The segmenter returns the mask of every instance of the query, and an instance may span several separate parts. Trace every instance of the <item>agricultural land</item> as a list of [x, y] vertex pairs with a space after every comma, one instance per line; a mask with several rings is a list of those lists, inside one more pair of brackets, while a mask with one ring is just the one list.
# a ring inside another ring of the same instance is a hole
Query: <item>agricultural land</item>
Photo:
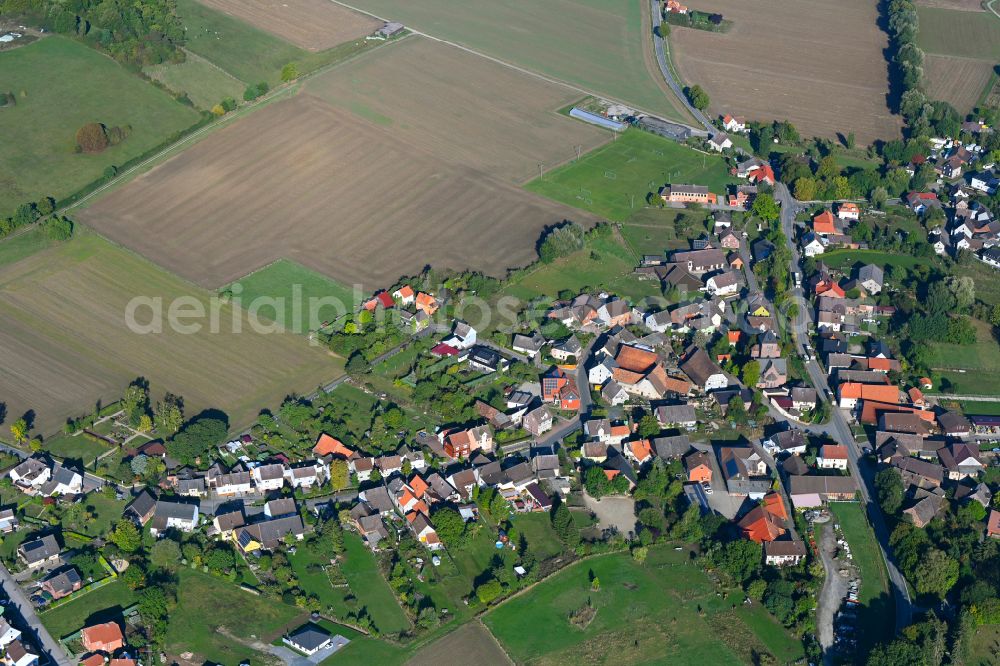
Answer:
[[[0, 69], [3, 73], [3, 87], [16, 95], [16, 104], [0, 108], [0, 134], [8, 139], [0, 156], [0, 214], [7, 216], [19, 204], [49, 196], [59, 199], [73, 193], [101, 177], [107, 167], [122, 164], [162, 143], [172, 135], [198, 122], [199, 114], [193, 109], [180, 104], [167, 93], [131, 74], [109, 58], [82, 44], [61, 36], [50, 36], [23, 47], [0, 53]], [[75, 153], [75, 133], [82, 125], [97, 121], [109, 127], [130, 127], [127, 139], [97, 154]]]
[[228, 15], [233, 16], [302, 48], [312, 51], [321, 51], [350, 40], [369, 35], [383, 24], [379, 21], [326, 0], [297, 0], [291, 4], [273, 0], [200, 0], [203, 4]]
[[684, 82], [700, 84], [710, 96], [712, 114], [737, 113], [755, 121], [789, 120], [806, 136], [816, 135], [831, 138], [853, 131], [861, 145], [877, 139], [888, 140], [899, 136], [901, 122], [887, 107], [889, 76], [883, 53], [887, 43], [886, 35], [879, 29], [877, 5], [863, 0], [847, 0], [833, 4], [816, 0], [775, 3], [760, 0], [711, 0], [698, 9], [721, 13], [734, 24], [726, 34], [676, 27], [670, 34], [674, 62]]
[[995, 79], [994, 69], [1000, 62], [1000, 18], [991, 12], [977, 11], [948, 4], [918, 7], [920, 26], [917, 43], [925, 52], [925, 79], [930, 96], [950, 102], [962, 114], [971, 110]]
[[[565, 101], [545, 83], [527, 76], [511, 78], [505, 94], [462, 97], [462, 90], [509, 71], [484, 59], [458, 53], [452, 70], [429, 71], [413, 58], [435, 59], [435, 50], [449, 48], [412, 37], [386, 47], [365, 77], [394, 76], [400, 67], [424, 81], [427, 98], [454, 99], [466, 118], [415, 120], [406, 113], [422, 113], [419, 107], [364, 109], [375, 104], [374, 92], [354, 92], [355, 107], [364, 115], [333, 107], [318, 97], [349, 89], [338, 67], [322, 75], [297, 97], [270, 105], [238, 123], [225, 128], [81, 212], [80, 219], [185, 278], [214, 289], [284, 256], [345, 284], [361, 283], [370, 289], [427, 266], [477, 269], [496, 276], [535, 258], [534, 244], [543, 228], [571, 218], [588, 227], [597, 219], [523, 190], [514, 183], [529, 176], [537, 158], [551, 164], [571, 157], [575, 145], [595, 145], [604, 135], [596, 129], [558, 115], [555, 108]], [[427, 135], [453, 133], [447, 141], [413, 140], [406, 126], [423, 124]], [[388, 123], [371, 121], [372, 114], [393, 113]], [[543, 129], [518, 132], [515, 120]]]
[[[309, 391], [340, 374], [342, 363], [295, 335], [260, 335], [250, 331], [246, 314], [237, 315], [244, 332], [233, 333], [234, 310], [226, 305], [220, 311], [220, 333], [184, 334], [165, 326], [162, 334], [137, 335], [125, 323], [126, 304], [135, 296], [161, 297], [166, 307], [175, 298], [183, 296], [206, 307], [210, 295], [88, 232], [79, 237], [36, 253], [20, 261], [0, 268], [0, 312], [5, 323], [0, 335], [0, 361], [5, 369], [0, 384], [9, 415], [35, 409], [37, 431], [51, 435], [68, 416], [89, 413], [97, 400], [113, 401], [140, 373], [158, 389], [184, 395], [186, 411], [192, 415], [207, 407], [225, 410], [234, 426], [250, 420], [263, 405], [278, 403], [289, 391]], [[144, 322], [141, 310], [135, 318]]]
[[390, 20], [398, 20], [415, 29], [462, 45], [526, 69], [675, 120], [688, 121], [687, 115], [664, 82], [651, 53], [647, 3], [631, 0], [548, 0], [544, 2], [521, 0], [494, 2], [487, 0], [469, 0], [459, 3], [443, 0], [412, 2], [405, 0], [358, 0], [349, 4]]

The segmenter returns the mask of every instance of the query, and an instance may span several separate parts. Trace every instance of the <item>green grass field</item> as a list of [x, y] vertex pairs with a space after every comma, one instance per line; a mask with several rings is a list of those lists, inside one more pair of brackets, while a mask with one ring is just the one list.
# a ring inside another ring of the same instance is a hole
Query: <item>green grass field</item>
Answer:
[[963, 663], [973, 666], [1000, 666], [1000, 625], [977, 626], [968, 645], [968, 653], [963, 655]]
[[954, 275], [971, 277], [975, 282], [977, 298], [991, 305], [1000, 304], [1000, 273], [994, 268], [974, 259], [964, 263], [955, 265], [953, 271]]
[[[290, 260], [281, 259], [239, 280], [228, 288], [232, 290], [237, 283], [241, 289], [239, 295], [244, 309], [253, 307], [255, 299], [261, 299], [260, 316], [280, 322], [287, 330], [298, 333], [307, 333], [318, 328], [323, 322], [336, 319], [340, 315], [353, 312], [364, 296], [360, 290], [355, 294], [352, 289]], [[311, 298], [316, 303], [315, 316], [311, 315]], [[332, 305], [325, 305], [324, 300], [332, 299]], [[296, 310], [295, 302], [300, 304]]]
[[645, 208], [634, 213], [624, 222], [621, 232], [631, 249], [638, 255], [654, 254], [663, 255], [667, 250], [686, 249], [690, 248], [690, 239], [699, 237], [708, 231], [707, 225], [693, 223], [686, 229], [677, 229], [675, 225], [677, 217], [686, 211], [675, 209]]
[[[613, 654], [620, 663], [737, 664], [748, 660], [750, 651], [771, 652], [782, 664], [803, 657], [800, 645], [766, 615], [749, 614], [741, 609], [740, 598], [716, 596], [715, 589], [703, 572], [688, 560], [688, 553], [660, 547], [651, 549], [645, 565], [637, 565], [628, 553], [605, 554], [573, 565], [485, 615], [483, 620], [517, 663], [592, 663]], [[571, 624], [568, 616], [589, 603], [597, 612], [585, 630]], [[591, 590], [591, 577], [600, 580], [600, 590]]]
[[965, 415], [1000, 416], [1000, 402], [988, 402], [966, 401], [962, 401], [958, 404]]
[[503, 293], [526, 301], [542, 296], [555, 297], [560, 290], [568, 289], [577, 293], [588, 288], [603, 288], [637, 302], [646, 297], [658, 297], [662, 294], [656, 281], [640, 281], [632, 274], [639, 260], [613, 236], [608, 238], [590, 242], [588, 247], [574, 254], [543, 265], [531, 272], [517, 277], [505, 285]]
[[869, 643], [879, 640], [892, 631], [894, 622], [886, 569], [874, 533], [867, 520], [863, 505], [856, 502], [832, 502], [829, 506], [850, 547], [854, 562], [859, 569], [862, 581], [859, 591], [859, 601], [864, 607], [861, 625], [866, 627], [865, 640]]
[[121, 517], [127, 502], [113, 497], [109, 498], [100, 493], [90, 493], [82, 504], [87, 512], [91, 514], [89, 518], [82, 514], [76, 516], [64, 514], [60, 524], [66, 529], [93, 537], [103, 537]]
[[685, 119], [679, 105], [657, 77], [661, 76], [653, 60], [646, 64], [642, 49], [652, 48], [650, 34], [644, 30], [649, 5], [631, 0], [549, 0], [542, 2], [527, 0], [508, 0], [501, 2], [470, 0], [458, 3], [447, 0], [425, 0], [418, 2], [403, 0], [356, 0], [354, 6], [401, 21], [415, 29], [456, 42], [517, 65], [675, 119]]
[[240, 81], [213, 65], [203, 58], [189, 51], [185, 62], [176, 64], [164, 64], [147, 67], [144, 72], [176, 93], [186, 93], [189, 99], [201, 109], [209, 110], [227, 96], [239, 100], [246, 86]]
[[1000, 60], [1000, 19], [988, 12], [964, 11], [922, 6], [917, 6], [920, 28], [917, 39], [918, 45], [928, 53], [984, 59], [994, 61]]
[[307, 614], [295, 607], [246, 592], [234, 584], [197, 571], [186, 568], [179, 572], [178, 605], [184, 612], [171, 613], [166, 639], [167, 651], [173, 654], [190, 651], [202, 658], [217, 663], [239, 663], [242, 659], [260, 658], [255, 650], [225, 635], [230, 634], [243, 641], [257, 640], [268, 642], [277, 637], [283, 630], [297, 626], [298, 621], [305, 621]]
[[586, 154], [578, 161], [569, 163], [527, 184], [527, 189], [560, 202], [604, 216], [613, 221], [623, 222], [638, 210], [646, 207], [646, 195], [669, 183], [706, 185], [719, 196], [723, 194], [727, 183], [733, 182], [723, 157], [704, 154], [661, 137], [636, 129], [629, 129], [615, 141]]
[[934, 343], [928, 344], [928, 363], [932, 369], [944, 368], [949, 369], [963, 369], [981, 371], [993, 371], [1000, 370], [1000, 346], [995, 339], [989, 324], [978, 320], [972, 320], [975, 325], [977, 334], [977, 343], [970, 345], [961, 345], [945, 343]]
[[308, 52], [248, 24], [202, 5], [194, 0], [177, 0], [177, 10], [186, 28], [187, 49], [201, 56], [227, 73], [245, 83], [252, 84], [265, 81], [273, 85], [280, 81], [280, 70], [285, 64], [302, 59]]
[[832, 268], [847, 270], [857, 263], [867, 263], [879, 265], [884, 268], [891, 265], [900, 266], [907, 269], [923, 264], [930, 265], [934, 263], [933, 259], [894, 254], [873, 250], [862, 250], [836, 250], [824, 253], [817, 257]]
[[394, 633], [402, 631], [410, 627], [409, 620], [399, 605], [391, 589], [379, 570], [375, 557], [359, 537], [352, 533], [346, 533], [345, 538], [345, 559], [342, 565], [342, 570], [352, 591], [357, 598], [360, 606], [367, 608], [368, 612], [376, 626], [382, 633]]
[[57, 242], [50, 239], [41, 227], [35, 226], [14, 236], [3, 239], [0, 243], [0, 267], [17, 262], [35, 253], [57, 244]]
[[96, 458], [109, 450], [108, 446], [83, 435], [67, 435], [61, 434], [54, 437], [48, 438], [44, 441], [44, 450], [51, 454], [60, 458], [78, 460], [82, 461], [85, 466], [91, 466]]
[[59, 638], [72, 634], [90, 623], [120, 619], [122, 611], [136, 602], [135, 594], [122, 582], [116, 581], [78, 597], [66, 604], [40, 614], [41, 621], [53, 636]]
[[996, 371], [984, 370], [962, 370], [958, 371], [932, 371], [931, 377], [934, 382], [935, 389], [932, 393], [938, 393], [943, 379], [948, 380], [952, 386], [951, 393], [960, 395], [989, 396], [1000, 395], [1000, 375]]
[[[109, 58], [82, 44], [64, 37], [50, 36], [27, 46], [0, 53], [0, 71], [4, 72], [3, 87], [17, 95], [16, 106], [0, 109], [0, 135], [7, 139], [0, 155], [0, 214], [8, 214], [20, 203], [37, 200], [44, 196], [65, 197], [100, 177], [108, 165], [120, 165], [158, 145], [172, 134], [192, 125], [200, 118], [196, 111], [177, 102], [167, 93], [131, 74]], [[75, 154], [75, 134], [78, 128], [89, 122], [99, 122], [109, 126], [131, 126], [132, 132], [125, 141], [98, 154]]]

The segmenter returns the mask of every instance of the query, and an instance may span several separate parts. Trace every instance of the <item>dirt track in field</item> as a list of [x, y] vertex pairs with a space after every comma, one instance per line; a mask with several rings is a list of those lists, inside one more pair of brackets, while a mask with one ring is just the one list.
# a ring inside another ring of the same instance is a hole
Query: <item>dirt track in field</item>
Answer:
[[963, 115], [972, 110], [992, 75], [993, 63], [985, 60], [952, 56], [926, 54], [924, 64], [924, 80], [928, 93], [932, 98], [948, 101]]
[[312, 51], [321, 51], [359, 37], [371, 34], [381, 26], [381, 22], [326, 0], [199, 0], [202, 4], [248, 23], [300, 47]]
[[224, 129], [99, 201], [80, 215], [81, 220], [184, 277], [210, 289], [224, 285], [280, 257], [288, 257], [349, 285], [358, 281], [371, 289], [392, 282], [401, 275], [418, 273], [427, 263], [440, 268], [474, 268], [496, 275], [535, 258], [534, 245], [543, 227], [571, 218], [590, 225], [594, 218], [537, 196], [483, 172], [448, 163], [357, 118], [334, 109], [312, 96], [304, 95], [269, 106]]
[[980, 12], [986, 11], [982, 6], [981, 0], [917, 0], [916, 4], [922, 6], [950, 9], [963, 11]]
[[700, 84], [711, 96], [711, 111], [716, 114], [731, 113], [762, 121], [788, 119], [806, 136], [818, 135], [831, 138], [853, 131], [861, 145], [878, 138], [889, 139], [899, 136], [902, 121], [887, 108], [888, 68], [883, 52], [888, 38], [877, 26], [877, 5], [867, 0], [842, 0], [833, 4], [827, 0], [708, 0], [697, 9], [721, 13], [735, 25], [725, 34], [675, 27], [670, 34], [675, 63], [686, 84]]

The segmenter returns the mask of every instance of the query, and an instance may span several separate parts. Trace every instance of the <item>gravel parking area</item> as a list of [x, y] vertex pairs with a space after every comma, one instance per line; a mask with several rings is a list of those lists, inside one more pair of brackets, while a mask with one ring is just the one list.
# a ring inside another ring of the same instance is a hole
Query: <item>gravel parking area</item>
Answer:
[[628, 536], [635, 532], [635, 501], [629, 497], [606, 497], [599, 500], [593, 498], [584, 491], [583, 495], [586, 507], [596, 515], [598, 520], [598, 527], [603, 530], [610, 529], [615, 529], [621, 534]]

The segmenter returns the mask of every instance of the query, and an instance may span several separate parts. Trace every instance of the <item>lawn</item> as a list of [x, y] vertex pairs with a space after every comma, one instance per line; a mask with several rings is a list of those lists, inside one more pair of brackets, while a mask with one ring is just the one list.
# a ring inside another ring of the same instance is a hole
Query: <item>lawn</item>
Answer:
[[847, 271], [856, 263], [875, 264], [884, 268], [891, 265], [899, 266], [908, 270], [918, 265], [929, 265], [934, 263], [934, 259], [914, 257], [907, 255], [900, 255], [874, 250], [857, 250], [836, 250], [824, 253], [817, 258], [830, 267]]
[[183, 63], [154, 65], [146, 68], [145, 73], [176, 93], [184, 93], [199, 108], [209, 110], [227, 96], [239, 100], [245, 88], [243, 83], [194, 53], [188, 51], [186, 59]]
[[[628, 553], [602, 555], [571, 566], [483, 616], [485, 623], [516, 662], [565, 663], [597, 661], [598, 655], [613, 655], [621, 663], [736, 664], [748, 659], [750, 651], [771, 652], [784, 662], [803, 657], [790, 638], [778, 639], [774, 622], [762, 623], [761, 617], [744, 618], [737, 597], [721, 598], [703, 572], [688, 560], [688, 553], [655, 546], [644, 565], [637, 564]], [[569, 616], [589, 604], [597, 611], [587, 628], [579, 629], [570, 623]], [[594, 592], [590, 580], [596, 577], [601, 586]]]
[[954, 275], [973, 278], [976, 288], [976, 297], [988, 304], [993, 305], [1000, 304], [1000, 272], [984, 263], [974, 259], [970, 259], [962, 263], [955, 265], [952, 271]]
[[234, 664], [244, 659], [260, 658], [253, 649], [225, 635], [230, 634], [243, 641], [259, 640], [268, 643], [287, 629], [294, 628], [306, 615], [303, 611], [280, 602], [264, 598], [242, 590], [236, 585], [204, 573], [185, 568], [179, 572], [178, 607], [184, 611], [171, 614], [166, 639], [167, 652], [174, 655], [189, 651], [204, 659], [217, 663]]
[[281, 259], [239, 280], [228, 287], [240, 300], [245, 310], [259, 311], [260, 316], [281, 323], [286, 329], [296, 333], [306, 333], [318, 329], [324, 322], [334, 320], [344, 314], [353, 312], [364, 296], [360, 287], [354, 290], [290, 260]]
[[541, 296], [556, 297], [561, 290], [570, 290], [576, 293], [590, 289], [604, 289], [637, 302], [647, 297], [658, 297], [662, 294], [656, 281], [641, 281], [633, 274], [639, 259], [614, 236], [591, 241], [586, 248], [572, 255], [558, 259], [549, 264], [542, 264], [537, 268], [525, 274], [517, 276], [505, 285], [503, 293], [527, 301]]
[[122, 581], [116, 581], [75, 598], [67, 604], [42, 612], [40, 618], [53, 637], [59, 638], [72, 634], [90, 623], [120, 619], [122, 611], [132, 605], [136, 600], [135, 594]]
[[891, 633], [894, 625], [894, 616], [888, 585], [888, 579], [884, 562], [873, 532], [868, 522], [863, 505], [856, 502], [834, 502], [829, 505], [851, 549], [853, 561], [860, 571], [861, 583], [859, 594], [859, 601], [864, 607], [860, 625], [865, 628], [865, 642], [872, 643]]
[[281, 68], [287, 63], [297, 61], [307, 55], [306, 51], [241, 21], [209, 8], [193, 0], [177, 0], [177, 10], [186, 28], [186, 48], [209, 61], [233, 77], [247, 84], [254, 84], [263, 81], [273, 85], [279, 82]]
[[517, 516], [513, 520], [514, 527], [519, 530], [526, 540], [529, 549], [538, 560], [543, 560], [559, 554], [563, 551], [562, 545], [552, 527], [550, 516], [546, 513], [531, 513]]
[[917, 6], [920, 25], [917, 43], [926, 53], [983, 59], [995, 62], [1000, 60], [1000, 19], [987, 12], [954, 10], [934, 7]]
[[977, 334], [977, 343], [969, 345], [961, 345], [946, 343], [934, 343], [928, 344], [928, 364], [933, 369], [957, 369], [991, 371], [1000, 370], [1000, 346], [995, 339], [992, 333], [991, 326], [985, 322], [973, 319]]
[[81, 461], [84, 466], [88, 467], [92, 466], [96, 458], [109, 450], [109, 446], [82, 434], [74, 435], [60, 434], [54, 437], [45, 439], [43, 449], [49, 453], [59, 458]]
[[91, 514], [88, 519], [84, 513], [77, 514], [72, 511], [63, 513], [61, 524], [66, 529], [95, 537], [100, 537], [107, 533], [120, 518], [127, 502], [123, 500], [118, 500], [113, 496], [109, 498], [100, 492], [89, 493], [81, 504], [86, 512]]
[[972, 370], [938, 371], [932, 371], [932, 378], [935, 388], [931, 393], [939, 393], [942, 386], [942, 380], [947, 380], [951, 385], [949, 392], [958, 395], [987, 396], [995, 396], [1000, 395], [1000, 374], [995, 371], [970, 369]]
[[[690, 248], [690, 239], [696, 238], [707, 232], [707, 225], [693, 222], [685, 229], [678, 230], [675, 225], [677, 217], [686, 211], [676, 209], [644, 208], [631, 215], [622, 226], [621, 232], [631, 249], [638, 255], [664, 255], [665, 251]], [[697, 213], [687, 212], [688, 218], [701, 216]]]
[[[106, 167], [121, 164], [152, 149], [173, 134], [196, 123], [200, 116], [194, 109], [182, 105], [165, 92], [127, 71], [109, 58], [78, 42], [58, 36], [50, 36], [29, 45], [0, 53], [0, 71], [4, 72], [3, 87], [17, 96], [16, 106], [3, 108], [0, 114], [0, 136], [18, 139], [7, 141], [0, 156], [0, 214], [7, 215], [20, 203], [37, 200], [45, 196], [66, 197], [101, 177]], [[74, 153], [76, 129], [89, 122], [100, 122], [107, 126], [131, 126], [131, 132], [124, 141], [97, 154]]]
[[1000, 416], [1000, 402], [989, 402], [961, 401], [959, 404], [963, 413], [967, 415], [992, 416]]
[[297, 546], [295, 554], [288, 556], [289, 561], [301, 588], [307, 593], [316, 595], [323, 607], [332, 607], [337, 616], [344, 616], [349, 611], [343, 599], [349, 590], [345, 587], [333, 588], [326, 569], [317, 569], [317, 567], [329, 567], [330, 554], [318, 553], [310, 543], [304, 543]]
[[502, 2], [471, 0], [456, 2], [449, 0], [356, 0], [349, 4], [404, 23], [409, 27], [456, 42], [508, 62], [633, 105], [647, 111], [678, 119], [687, 118], [665, 84], [652, 56], [648, 4], [631, 0], [506, 0]]
[[352, 533], [345, 533], [345, 559], [341, 567], [351, 589], [358, 600], [360, 607], [366, 608], [376, 627], [383, 633], [397, 633], [409, 628], [409, 620], [399, 605], [391, 589], [379, 570], [375, 557], [359, 537]]
[[707, 185], [715, 194], [724, 195], [726, 183], [735, 182], [730, 176], [725, 161], [721, 156], [702, 153], [659, 136], [636, 129], [629, 129], [614, 142], [605, 145], [527, 184], [525, 188], [555, 200], [604, 216], [613, 221], [623, 222], [636, 211], [645, 207], [647, 195], [670, 183]]
[[967, 654], [963, 654], [963, 662], [969, 666], [997, 666], [1000, 662], [1000, 625], [987, 625], [977, 627], [969, 641]]

